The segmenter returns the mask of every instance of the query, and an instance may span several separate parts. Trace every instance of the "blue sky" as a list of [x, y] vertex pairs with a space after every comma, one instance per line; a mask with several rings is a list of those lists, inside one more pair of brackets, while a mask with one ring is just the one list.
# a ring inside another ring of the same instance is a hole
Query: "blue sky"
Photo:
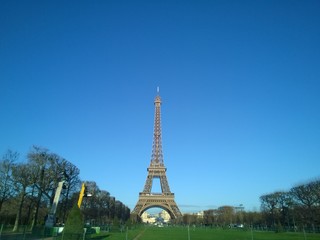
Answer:
[[24, 161], [32, 145], [42, 146], [74, 163], [81, 170], [81, 179], [96, 181], [100, 188], [108, 191], [132, 209], [138, 200], [138, 195], [143, 189], [151, 156], [153, 131], [154, 109], [153, 102], [158, 85], [162, 99], [162, 133], [164, 159], [171, 191], [175, 193], [176, 201], [184, 213], [226, 205], [244, 205], [247, 210], [258, 210], [260, 206], [259, 197], [263, 194], [281, 190], [288, 190], [296, 184], [319, 177], [320, 161], [320, 1], [66, 1], [9, 1], [0, 2], [0, 153], [4, 154], [8, 148], [20, 152], [20, 160]]

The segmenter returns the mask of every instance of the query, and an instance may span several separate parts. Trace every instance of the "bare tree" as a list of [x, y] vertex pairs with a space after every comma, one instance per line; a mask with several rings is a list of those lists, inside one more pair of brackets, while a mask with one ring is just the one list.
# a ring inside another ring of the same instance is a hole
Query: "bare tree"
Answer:
[[115, 215], [115, 206], [116, 198], [112, 196], [110, 196], [109, 201], [109, 219], [114, 219]]
[[48, 180], [48, 176], [46, 176], [46, 170], [49, 168], [48, 151], [47, 149], [41, 148], [33, 145], [33, 149], [28, 153], [28, 159], [29, 161], [32, 166], [32, 175], [33, 183], [37, 190], [37, 198], [34, 210], [32, 223], [31, 226], [32, 229], [35, 224], [37, 224], [38, 216], [41, 200], [43, 196], [43, 192], [44, 192], [46, 188], [46, 184]]
[[71, 163], [65, 159], [54, 153], [51, 153], [46, 149], [34, 146], [28, 155], [29, 162], [33, 167], [33, 174], [34, 184], [37, 190], [37, 201], [34, 210], [32, 226], [38, 223], [38, 214], [40, 205], [42, 201], [47, 201], [49, 206], [48, 212], [50, 212], [53, 202], [55, 196], [55, 192], [58, 186], [59, 182], [64, 181], [64, 191], [61, 197], [63, 196], [67, 199], [65, 199], [63, 208], [65, 211], [62, 215], [62, 221], [64, 222], [66, 215], [67, 208], [68, 204], [67, 200], [74, 191], [78, 191], [80, 183], [79, 176], [80, 172], [78, 168]]
[[79, 177], [80, 171], [77, 167], [70, 162], [64, 159], [64, 168], [63, 177], [65, 181], [65, 186], [64, 184], [65, 191], [61, 192], [64, 197], [62, 211], [62, 222], [65, 222], [67, 210], [71, 209], [72, 206], [69, 203], [69, 199], [74, 193], [79, 192], [81, 182]]
[[[23, 222], [30, 225], [32, 229], [36, 224], [43, 223], [46, 214], [50, 213], [55, 194], [58, 184], [62, 181], [65, 183], [57, 209], [56, 214], [60, 221], [64, 222], [66, 216], [71, 208], [78, 200], [81, 182], [79, 178], [80, 170], [70, 162], [54, 153], [50, 153], [47, 149], [35, 146], [33, 146], [27, 156], [29, 162], [25, 164], [15, 164], [14, 161], [19, 155], [10, 151], [4, 156], [0, 162], [0, 211], [3, 203], [7, 200], [6, 209], [6, 214], [10, 214], [9, 220], [15, 221], [13, 230], [16, 231], [19, 225]], [[123, 203], [110, 196], [109, 192], [100, 189], [95, 182], [87, 182], [87, 192], [91, 193], [92, 197], [83, 199], [82, 210], [88, 219], [101, 224], [109, 223], [116, 218], [123, 222], [130, 218], [130, 209], [126, 207]], [[10, 210], [14, 204], [17, 210], [14, 214]], [[13, 187], [9, 187], [11, 183]], [[16, 215], [15, 219], [12, 217]]]
[[319, 204], [318, 198], [319, 192], [318, 194], [319, 189], [317, 184], [313, 182], [309, 182], [311, 183], [304, 184], [291, 188], [290, 192], [296, 202], [306, 208], [305, 214], [307, 215], [305, 217], [307, 221], [312, 227], [314, 232], [315, 230], [315, 208], [318, 207], [318, 202]]
[[17, 193], [19, 193], [19, 197], [18, 208], [17, 212], [14, 226], [13, 231], [17, 231], [19, 224], [21, 220], [21, 217], [23, 205], [26, 195], [28, 194], [27, 189], [32, 184], [30, 172], [30, 166], [27, 164], [20, 163], [20, 164], [15, 165], [12, 170], [12, 175], [14, 183], [14, 187]]
[[108, 218], [109, 214], [109, 205], [110, 193], [104, 190], [101, 190], [98, 194], [96, 201], [97, 207], [97, 219], [100, 224], [105, 224], [109, 222], [111, 220]]
[[314, 203], [318, 206], [320, 206], [320, 179], [319, 179], [312, 181], [309, 183], [311, 186], [311, 188], [314, 192], [316, 200], [316, 203]]
[[212, 209], [208, 209], [210, 210], [205, 210], [204, 213], [204, 224], [208, 226], [212, 226], [214, 223], [216, 216], [217, 215], [216, 210]]
[[220, 223], [224, 225], [232, 224], [235, 219], [235, 212], [234, 207], [230, 206], [221, 206], [223, 207], [219, 207], [218, 211], [219, 219]]
[[278, 212], [278, 194], [276, 193], [272, 193], [270, 194], [266, 194], [260, 197], [261, 205], [261, 209], [267, 216], [271, 216], [271, 223], [272, 227], [275, 227], [276, 223], [277, 216]]
[[12, 176], [12, 169], [19, 156], [19, 154], [10, 150], [6, 150], [8, 151], [4, 154], [0, 163], [0, 212], [1, 214], [2, 207], [4, 202], [14, 194], [13, 187]]
[[244, 214], [244, 223], [247, 224], [252, 225], [250, 226], [254, 227], [254, 225], [260, 227], [262, 227], [263, 223], [262, 213], [260, 212], [255, 211], [251, 212], [250, 211], [248, 212], [245, 211]]

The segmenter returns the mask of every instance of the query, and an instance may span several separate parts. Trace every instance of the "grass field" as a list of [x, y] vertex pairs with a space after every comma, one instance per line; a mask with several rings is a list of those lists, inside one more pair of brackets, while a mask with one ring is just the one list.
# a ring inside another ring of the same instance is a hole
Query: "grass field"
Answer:
[[250, 231], [251, 230], [240, 230], [228, 229], [224, 230], [220, 229], [202, 228], [190, 228], [188, 232], [188, 227], [165, 227], [161, 228], [155, 227], [142, 227], [126, 232], [120, 233], [110, 233], [110, 235], [102, 239], [109, 240], [210, 240], [277, 240], [320, 240], [320, 234], [306, 233], [298, 232], [300, 233], [288, 233], [284, 232], [282, 233]]
[[[99, 234], [89, 235], [82, 239], [107, 240], [320, 240], [320, 234], [306, 233], [300, 232], [292, 233], [284, 232], [280, 233], [259, 231], [254, 231], [242, 229], [228, 229], [208, 228], [200, 227], [202, 228], [172, 227], [163, 227], [137, 226], [133, 229], [121, 231], [118, 229], [114, 229], [110, 232], [103, 231]], [[0, 240], [18, 240], [22, 239], [29, 240], [39, 239], [46, 240], [62, 240], [62, 235], [55, 237], [37, 237], [30, 234], [23, 235], [22, 233], [18, 234], [14, 234], [0, 234]]]

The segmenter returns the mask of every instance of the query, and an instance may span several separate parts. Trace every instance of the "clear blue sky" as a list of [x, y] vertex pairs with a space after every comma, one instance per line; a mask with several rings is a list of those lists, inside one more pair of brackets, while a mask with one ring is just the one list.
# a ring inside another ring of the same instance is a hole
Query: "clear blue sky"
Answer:
[[0, 8], [0, 153], [4, 154], [8, 148], [19, 152], [23, 162], [32, 145], [42, 146], [74, 163], [81, 170], [81, 179], [96, 181], [100, 188], [108, 191], [132, 209], [138, 200], [138, 195], [143, 189], [151, 156], [154, 114], [153, 101], [158, 85], [163, 102], [162, 107], [163, 151], [169, 184], [183, 213], [226, 205], [244, 205], [247, 210], [260, 209], [260, 195], [280, 190], [289, 190], [293, 185], [320, 177], [320, 1], [312, 1], [124, 1], [23, 1], [1, 0]]

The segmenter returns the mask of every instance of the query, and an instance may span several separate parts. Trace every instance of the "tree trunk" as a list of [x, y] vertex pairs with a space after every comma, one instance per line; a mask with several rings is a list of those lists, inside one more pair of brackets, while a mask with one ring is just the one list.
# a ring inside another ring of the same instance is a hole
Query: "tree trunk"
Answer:
[[30, 229], [32, 230], [35, 225], [37, 224], [38, 214], [39, 209], [41, 201], [42, 193], [41, 189], [38, 195], [37, 203], [36, 203], [34, 211], [33, 218]]
[[38, 217], [38, 213], [41, 201], [43, 190], [42, 192], [43, 187], [44, 173], [44, 169], [42, 166], [40, 180], [40, 184], [38, 196], [37, 201], [34, 212], [33, 220], [31, 224], [31, 230], [33, 229], [34, 225], [38, 224], [37, 223]]
[[21, 197], [19, 206], [15, 221], [15, 223], [12, 231], [14, 232], [18, 230], [20, 220], [21, 216], [22, 209], [24, 201], [26, 189], [24, 188], [21, 194]]
[[69, 193], [70, 189], [69, 186], [68, 186], [66, 195], [63, 208], [63, 213], [62, 222], [65, 223], [66, 219], [67, 208], [69, 200]]
[[0, 204], [0, 213], [1, 213], [3, 202], [1, 199]]

